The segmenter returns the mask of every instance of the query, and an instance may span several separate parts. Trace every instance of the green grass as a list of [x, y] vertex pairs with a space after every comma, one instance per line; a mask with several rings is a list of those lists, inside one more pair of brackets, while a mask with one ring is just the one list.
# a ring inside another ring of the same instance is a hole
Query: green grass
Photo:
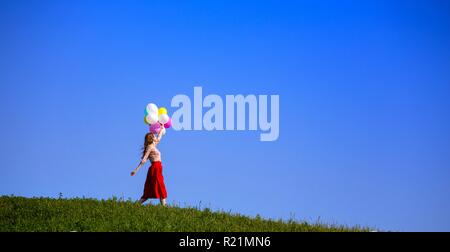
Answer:
[[366, 228], [341, 226], [337, 225], [328, 225], [319, 223], [313, 224], [291, 220], [287, 221], [277, 220], [267, 220], [259, 217], [253, 218], [241, 215], [224, 212], [213, 212], [206, 208], [201, 210], [197, 208], [189, 207], [182, 208], [177, 206], [164, 207], [157, 205], [142, 206], [134, 202], [114, 199], [102, 200], [80, 198], [68, 199], [38, 198], [29, 198], [9, 196], [0, 196], [0, 232], [11, 231], [164, 231], [205, 232], [211, 231], [226, 232], [254, 232], [315, 231], [333, 232], [346, 231], [370, 231]]

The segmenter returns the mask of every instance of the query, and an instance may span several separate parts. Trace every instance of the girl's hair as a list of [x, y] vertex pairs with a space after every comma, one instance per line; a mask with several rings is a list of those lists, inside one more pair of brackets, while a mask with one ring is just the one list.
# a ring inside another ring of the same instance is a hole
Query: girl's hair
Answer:
[[148, 146], [154, 142], [154, 137], [152, 133], [147, 133], [145, 136], [144, 141], [144, 145], [142, 149], [142, 153], [141, 160], [144, 157], [145, 153], [147, 150]]

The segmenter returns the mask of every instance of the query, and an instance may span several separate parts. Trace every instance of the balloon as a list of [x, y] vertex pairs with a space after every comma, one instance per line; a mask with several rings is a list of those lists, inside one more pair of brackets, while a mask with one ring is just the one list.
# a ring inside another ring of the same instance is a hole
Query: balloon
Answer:
[[165, 135], [166, 131], [167, 130], [163, 127], [161, 127], [162, 133], [162, 135]]
[[161, 125], [158, 123], [153, 123], [155, 124], [151, 124], [150, 128], [150, 132], [154, 134], [158, 134], [161, 129]]
[[167, 116], [167, 109], [163, 107], [161, 107], [160, 109], [159, 107], [158, 114], [159, 115], [166, 114]]
[[151, 113], [145, 117], [146, 119], [147, 124], [153, 124], [157, 122], [158, 120], [158, 118], [156, 114], [152, 113]]
[[159, 111], [157, 106], [153, 103], [149, 103], [146, 108], [147, 113], [150, 114], [154, 113], [158, 114], [158, 110]]
[[172, 122], [170, 117], [169, 116], [168, 120], [164, 125], [165, 128], [169, 128], [170, 127]]
[[169, 119], [169, 116], [166, 114], [163, 114], [159, 115], [159, 122], [163, 124], [167, 123]]
[[147, 107], [144, 111], [144, 115], [147, 116], [149, 114], [147, 110]]

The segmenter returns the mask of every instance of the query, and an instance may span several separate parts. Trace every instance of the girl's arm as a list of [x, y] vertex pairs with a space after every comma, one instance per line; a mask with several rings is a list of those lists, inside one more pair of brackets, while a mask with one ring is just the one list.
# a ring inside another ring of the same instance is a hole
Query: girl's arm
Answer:
[[142, 166], [143, 165], [142, 160], [137, 167], [131, 172], [131, 176], [134, 176]]
[[138, 171], [146, 162], [147, 161], [151, 150], [150, 146], [148, 146], [146, 152], [144, 156], [137, 167], [131, 172], [131, 176], [134, 176]]
[[165, 130], [163, 123], [162, 125], [161, 123], [161, 129], [158, 134], [156, 139], [156, 143], [159, 143], [162, 137], [163, 130]]

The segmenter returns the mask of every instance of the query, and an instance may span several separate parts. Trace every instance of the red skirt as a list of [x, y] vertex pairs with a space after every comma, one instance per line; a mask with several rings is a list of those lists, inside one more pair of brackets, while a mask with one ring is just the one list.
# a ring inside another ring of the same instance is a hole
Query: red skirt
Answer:
[[155, 161], [157, 162], [152, 162], [151, 166], [148, 171], [146, 179], [144, 188], [144, 192], [141, 198], [145, 199], [152, 198], [158, 198], [163, 199], [167, 198], [167, 194], [162, 173], [162, 165], [160, 161]]

